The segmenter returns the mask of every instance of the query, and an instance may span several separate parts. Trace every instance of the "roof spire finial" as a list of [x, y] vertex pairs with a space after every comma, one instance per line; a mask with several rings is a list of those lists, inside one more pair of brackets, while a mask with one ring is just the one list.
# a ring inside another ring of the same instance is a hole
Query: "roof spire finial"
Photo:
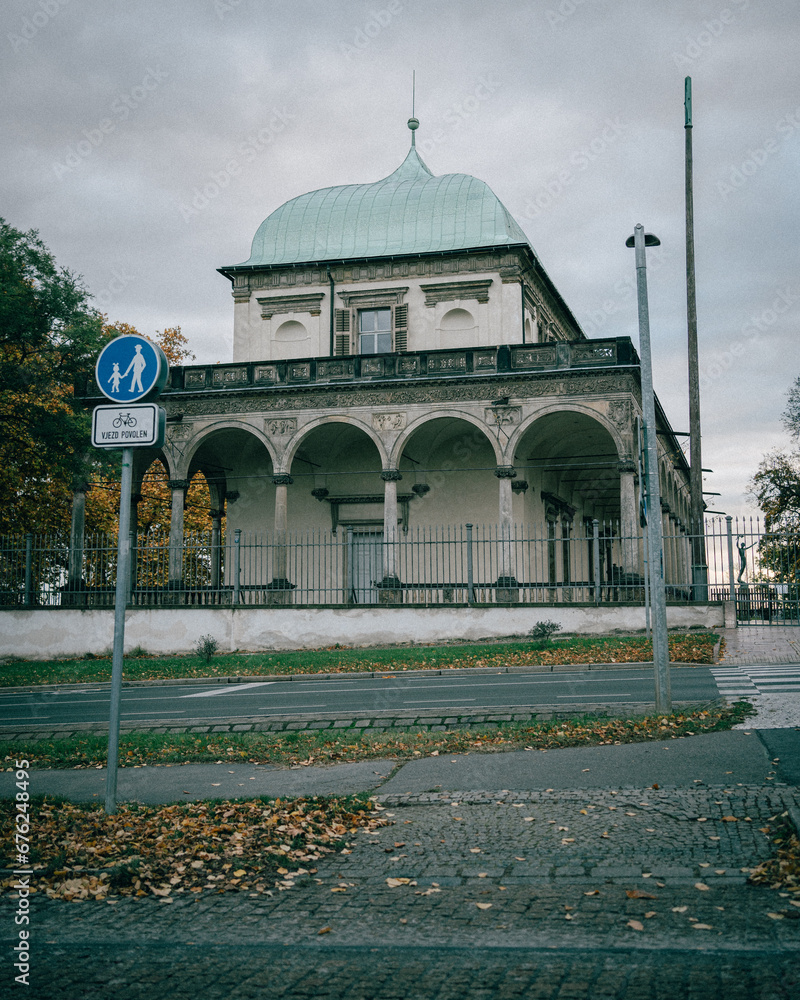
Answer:
[[412, 117], [408, 120], [407, 124], [412, 133], [411, 144], [413, 149], [415, 146], [415, 132], [419, 127], [420, 124], [418, 120], [415, 116], [415, 71], [412, 71]]

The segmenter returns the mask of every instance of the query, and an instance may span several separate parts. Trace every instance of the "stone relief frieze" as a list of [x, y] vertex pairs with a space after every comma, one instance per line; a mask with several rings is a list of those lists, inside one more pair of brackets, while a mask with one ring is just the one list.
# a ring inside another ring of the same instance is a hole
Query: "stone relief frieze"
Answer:
[[297, 428], [297, 421], [295, 417], [289, 418], [269, 418], [264, 420], [264, 429], [267, 434], [273, 437], [288, 435], [294, 433]]
[[406, 427], [407, 420], [405, 412], [395, 412], [393, 413], [376, 413], [372, 415], [372, 422], [373, 428], [380, 431], [395, 430], [400, 430]]
[[228, 414], [294, 410], [349, 409], [359, 406], [383, 407], [458, 401], [483, 401], [499, 396], [512, 395], [518, 398], [539, 398], [551, 396], [604, 396], [633, 391], [635, 387], [629, 374], [618, 373], [605, 376], [578, 375], [559, 379], [526, 377], [495, 382], [485, 381], [418, 387], [408, 383], [396, 385], [324, 392], [311, 392], [306, 389], [253, 397], [246, 394], [224, 397], [217, 396], [173, 401], [171, 408], [189, 415]]
[[216, 387], [222, 388], [223, 387], [247, 385], [248, 381], [247, 369], [243, 367], [235, 368], [215, 368], [212, 377], [212, 384]]
[[493, 406], [485, 408], [484, 413], [485, 420], [487, 424], [498, 426], [498, 427], [517, 424], [521, 421], [522, 408], [517, 406]]
[[609, 403], [608, 410], [609, 419], [617, 426], [621, 428], [629, 426], [632, 419], [632, 407], [629, 400], [614, 400]]

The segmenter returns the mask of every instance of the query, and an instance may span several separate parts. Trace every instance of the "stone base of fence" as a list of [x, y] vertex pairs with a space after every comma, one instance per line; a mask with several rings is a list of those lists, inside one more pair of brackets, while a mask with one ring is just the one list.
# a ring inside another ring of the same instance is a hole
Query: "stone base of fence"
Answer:
[[[645, 608], [633, 605], [571, 605], [465, 606], [435, 606], [279, 607], [191, 607], [129, 608], [126, 616], [125, 649], [141, 648], [152, 654], [176, 655], [194, 652], [198, 637], [210, 634], [218, 641], [220, 652], [239, 651], [251, 652], [319, 648], [338, 644], [344, 647], [372, 646], [462, 640], [470, 642], [511, 637], [525, 638], [538, 620], [557, 621], [564, 633], [591, 634], [635, 633], [645, 631]], [[113, 645], [114, 610], [56, 608], [52, 609], [0, 609], [0, 658], [42, 659], [106, 654]], [[722, 602], [715, 604], [678, 604], [668, 606], [667, 615], [669, 628], [717, 629], [726, 626]]]

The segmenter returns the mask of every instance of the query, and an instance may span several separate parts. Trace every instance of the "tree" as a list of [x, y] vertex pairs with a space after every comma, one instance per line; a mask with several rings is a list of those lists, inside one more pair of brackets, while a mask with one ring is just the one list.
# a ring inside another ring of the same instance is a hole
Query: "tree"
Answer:
[[[87, 495], [86, 532], [116, 531], [119, 495], [118, 453], [90, 447], [91, 417], [74, 393], [74, 384], [85, 385], [100, 352], [110, 338], [139, 333], [132, 325], [119, 321], [113, 322], [89, 305], [90, 298], [80, 279], [59, 267], [35, 231], [21, 232], [0, 219], [0, 495], [5, 499], [0, 508], [0, 534], [63, 534], [69, 531], [74, 485], [91, 482], [98, 487]], [[194, 359], [179, 325], [156, 333], [155, 338], [173, 365]], [[164, 484], [145, 493], [160, 505], [153, 522], [169, 522], [169, 493]], [[205, 507], [202, 524], [209, 523], [206, 505], [192, 497], [195, 514]]]
[[34, 231], [23, 233], [0, 219], [0, 489], [6, 501], [0, 511], [0, 531], [54, 530], [68, 526], [68, 498], [73, 477], [82, 471], [90, 432], [90, 419], [73, 395], [73, 381], [91, 367], [104, 342], [102, 316], [89, 306], [88, 295], [80, 280], [58, 264]]
[[[789, 584], [788, 596], [796, 601], [800, 584], [800, 451], [775, 451], [765, 456], [749, 485], [750, 494], [764, 513], [766, 531], [759, 542], [758, 550], [760, 563], [773, 582]], [[784, 424], [794, 437], [800, 437], [800, 377], [789, 392], [787, 409], [783, 413]]]
[[186, 361], [194, 361], [196, 356], [188, 348], [188, 339], [182, 334], [180, 326], [165, 328], [161, 333], [157, 332], [156, 343], [160, 346], [171, 365], [179, 365]]
[[800, 376], [798, 376], [788, 394], [787, 407], [783, 415], [783, 422], [792, 437], [796, 439], [800, 439]]
[[800, 452], [788, 452], [776, 451], [766, 456], [762, 461], [750, 484], [750, 492], [764, 513], [768, 531], [800, 531]]

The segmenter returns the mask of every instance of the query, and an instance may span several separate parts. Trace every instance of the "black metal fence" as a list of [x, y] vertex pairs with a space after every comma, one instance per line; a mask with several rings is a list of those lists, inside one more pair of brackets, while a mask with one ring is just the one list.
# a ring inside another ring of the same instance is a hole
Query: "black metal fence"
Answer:
[[[647, 544], [641, 534], [624, 535], [617, 523], [552, 521], [538, 528], [459, 525], [399, 531], [397, 540], [387, 541], [382, 533], [341, 526], [336, 532], [326, 531], [249, 534], [235, 529], [226, 536], [212, 533], [186, 534], [178, 545], [166, 535], [133, 534], [129, 604], [135, 606], [216, 605], [278, 605], [491, 604], [646, 603]], [[727, 518], [707, 521], [703, 529], [708, 571], [708, 590], [693, 596], [713, 600], [736, 600], [739, 623], [798, 623], [799, 536], [764, 531], [757, 520], [734, 522]], [[117, 545], [115, 536], [89, 535], [70, 548], [69, 538], [29, 536], [0, 538], [0, 605], [7, 607], [111, 607], [115, 600]], [[664, 536], [663, 568], [669, 601], [692, 600], [691, 537], [682, 530]]]

